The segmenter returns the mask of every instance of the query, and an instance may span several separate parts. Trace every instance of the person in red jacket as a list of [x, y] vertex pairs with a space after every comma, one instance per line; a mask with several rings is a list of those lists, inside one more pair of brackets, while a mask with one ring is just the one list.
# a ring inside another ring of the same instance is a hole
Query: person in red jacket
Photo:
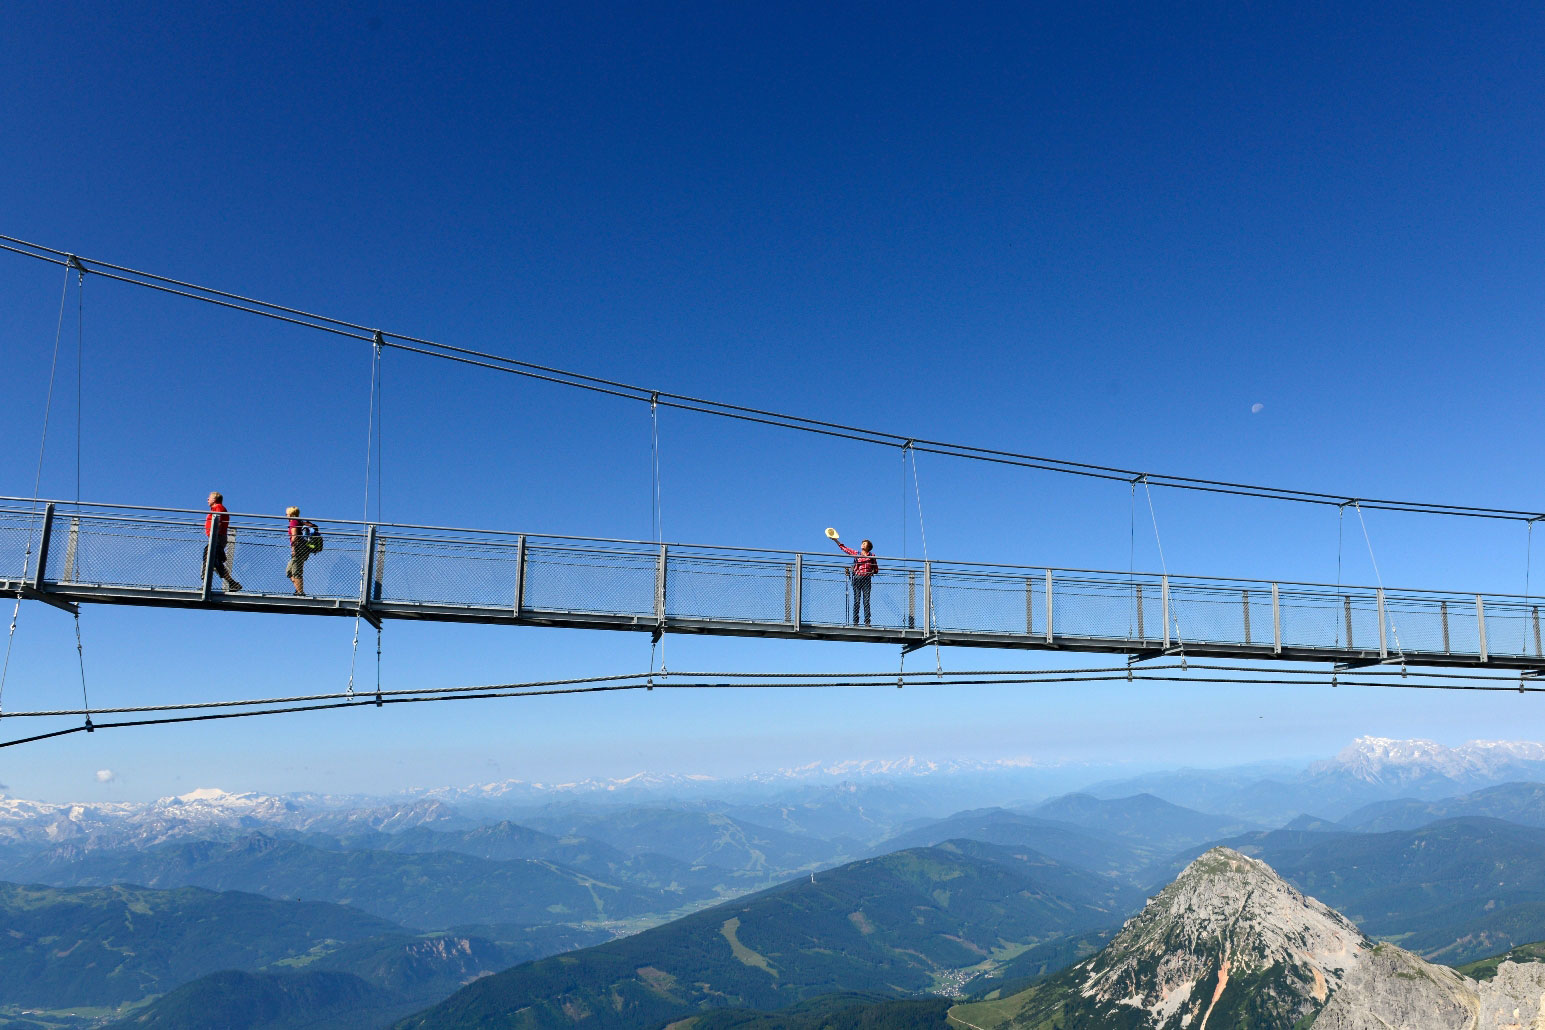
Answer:
[[864, 626], [871, 626], [871, 593], [872, 581], [878, 570], [878, 564], [873, 552], [873, 543], [867, 539], [862, 540], [860, 550], [855, 550], [841, 543], [840, 539], [831, 537], [834, 543], [847, 554], [854, 556], [854, 562], [847, 572], [851, 579], [853, 591], [852, 625], [858, 625], [861, 606]]
[[226, 554], [227, 537], [229, 520], [221, 492], [211, 492], [208, 497], [209, 514], [206, 518], [204, 530], [207, 538], [204, 560], [211, 569], [221, 577], [228, 592], [242, 591], [242, 585], [234, 579]]

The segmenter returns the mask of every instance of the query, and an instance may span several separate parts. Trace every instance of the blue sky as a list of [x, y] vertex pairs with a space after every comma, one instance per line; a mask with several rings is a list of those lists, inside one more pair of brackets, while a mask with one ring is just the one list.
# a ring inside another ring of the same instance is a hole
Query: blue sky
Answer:
[[[1541, 508], [1533, 419], [1542, 310], [1542, 12], [1519, 5], [1319, 6], [805, 5], [563, 5], [556, 7], [94, 5], [13, 5], [4, 13], [0, 233], [373, 325], [657, 387], [902, 432], [1131, 467], [1375, 496]], [[1418, 697], [1395, 691], [1124, 686], [781, 694], [672, 693], [487, 703], [81, 736], [0, 753], [0, 784], [31, 797], [151, 796], [185, 788], [367, 790], [511, 776], [541, 780], [659, 770], [729, 773], [820, 759], [900, 755], [1213, 763], [1327, 753], [1355, 736], [1538, 737], [1535, 698]], [[369, 360], [364, 346], [87, 278], [80, 476], [88, 498], [193, 508], [218, 488], [235, 510], [360, 514]], [[381, 501], [386, 519], [605, 536], [649, 535], [649, 425], [646, 407], [392, 352], [384, 360]], [[819, 548], [824, 525], [875, 538], [881, 553], [921, 550], [896, 453], [666, 411], [661, 418], [664, 535], [676, 540]], [[93, 701], [123, 703], [335, 689], [347, 678], [351, 626], [343, 621], [93, 608], [82, 618]], [[1127, 488], [921, 456], [918, 477], [934, 556], [1122, 568], [1130, 545]], [[1334, 579], [1335, 511], [1159, 491], [1155, 498], [1169, 568], [1204, 574]], [[637, 669], [649, 658], [642, 636], [392, 624], [385, 641], [388, 684], [443, 685]], [[30, 493], [63, 274], [56, 268], [0, 254], [0, 343], [8, 402], [0, 407], [0, 493]], [[1524, 584], [1523, 528], [1377, 513], [1368, 523], [1385, 583], [1518, 592]], [[79, 696], [70, 623], [57, 611], [24, 607], [4, 707], [50, 708]], [[667, 644], [673, 667], [753, 669], [891, 668], [893, 648], [689, 639]], [[67, 346], [43, 476], [45, 494], [74, 494], [74, 348]], [[954, 667], [1058, 661], [1033, 655], [945, 654]], [[1345, 578], [1373, 580], [1359, 532], [1348, 528]], [[1158, 567], [1151, 530], [1137, 535], [1137, 565]]]

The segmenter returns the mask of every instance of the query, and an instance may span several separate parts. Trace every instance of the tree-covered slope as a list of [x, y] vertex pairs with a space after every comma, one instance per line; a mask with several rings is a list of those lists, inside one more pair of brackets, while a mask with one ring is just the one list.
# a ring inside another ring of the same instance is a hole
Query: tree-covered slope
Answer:
[[1173, 852], [1161, 852], [1100, 831], [1000, 808], [989, 808], [963, 812], [911, 829], [882, 843], [878, 849], [883, 851], [932, 846], [947, 840], [966, 839], [1001, 845], [1027, 847], [1060, 862], [1102, 872], [1125, 875]]
[[262, 835], [251, 835], [232, 841], [197, 841], [173, 843], [144, 850], [119, 849], [78, 852], [59, 851], [29, 870], [41, 882], [69, 885], [139, 884], [159, 888], [198, 886], [216, 890], [242, 890], [274, 897], [315, 899], [350, 905], [416, 928], [437, 929], [463, 923], [494, 922], [533, 924], [619, 918], [670, 910], [681, 904], [681, 896], [602, 880], [551, 862], [527, 860], [493, 861], [450, 852], [408, 853], [377, 851], [334, 851]]
[[333, 971], [310, 971], [275, 974], [228, 970], [214, 973], [180, 987], [136, 1013], [110, 1025], [109, 1030], [374, 1030], [412, 1003], [353, 974]]
[[277, 901], [245, 893], [220, 893], [194, 888], [161, 891], [129, 887], [66, 889], [0, 884], [0, 1004], [48, 1008], [73, 1005], [110, 1006], [156, 994], [211, 972], [227, 968], [252, 968], [306, 952], [325, 941], [353, 941], [402, 930], [396, 925], [359, 911], [327, 903]]
[[974, 974], [1028, 945], [1119, 922], [1125, 907], [1113, 899], [1110, 878], [1068, 867], [1023, 849], [1015, 853], [974, 842], [894, 853], [815, 874], [614, 942], [528, 964], [476, 982], [435, 1007], [400, 1024], [412, 1028], [645, 1028], [711, 1008], [777, 1009], [821, 995], [845, 991], [872, 991], [894, 996], [953, 989]]

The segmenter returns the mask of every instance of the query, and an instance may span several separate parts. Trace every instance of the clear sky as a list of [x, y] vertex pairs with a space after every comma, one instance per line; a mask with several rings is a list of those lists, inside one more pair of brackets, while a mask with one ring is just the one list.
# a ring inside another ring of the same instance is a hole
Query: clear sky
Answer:
[[[360, 322], [657, 387], [901, 432], [1138, 468], [1377, 496], [1541, 509], [1536, 433], [1544, 246], [1545, 12], [1531, 5], [609, 5], [108, 5], [11, 3], [0, 16], [0, 233]], [[41, 798], [144, 797], [192, 788], [376, 790], [507, 777], [554, 779], [650, 770], [731, 773], [825, 759], [898, 756], [1221, 762], [1332, 752], [1356, 735], [1537, 738], [1544, 726], [1538, 697], [1125, 684], [1115, 687], [710, 694], [691, 692], [462, 704], [79, 736], [0, 752], [0, 790]], [[87, 277], [78, 469], [86, 498], [196, 508], [216, 488], [234, 510], [360, 516], [369, 364], [367, 347]], [[647, 407], [392, 352], [384, 359], [381, 503], [386, 519], [631, 538], [651, 532]], [[896, 453], [667, 411], [661, 421], [664, 535], [677, 540], [820, 549], [824, 525], [873, 538], [882, 554], [921, 552]], [[171, 701], [335, 689], [347, 679], [352, 625], [346, 621], [96, 608], [81, 619], [93, 702]], [[1127, 487], [921, 456], [918, 471], [933, 556], [1124, 569], [1131, 544]], [[1170, 570], [1254, 577], [1335, 578], [1335, 511], [1158, 492], [1154, 498]], [[387, 685], [441, 685], [636, 670], [649, 660], [642, 635], [391, 624], [385, 642]], [[0, 253], [0, 494], [31, 493], [63, 276], [60, 269]], [[1368, 525], [1386, 584], [1521, 592], [1527, 545], [1522, 527], [1371, 513]], [[32, 604], [22, 610], [4, 708], [52, 708], [80, 697], [70, 623], [62, 613]], [[668, 660], [676, 669], [886, 669], [897, 660], [888, 647], [674, 638]], [[73, 292], [43, 478], [44, 494], [73, 496], [77, 469]], [[1059, 662], [1031, 654], [945, 653], [951, 667]], [[1366, 547], [1349, 530], [1345, 579], [1372, 582]], [[1135, 539], [1138, 567], [1158, 568], [1151, 527]]]

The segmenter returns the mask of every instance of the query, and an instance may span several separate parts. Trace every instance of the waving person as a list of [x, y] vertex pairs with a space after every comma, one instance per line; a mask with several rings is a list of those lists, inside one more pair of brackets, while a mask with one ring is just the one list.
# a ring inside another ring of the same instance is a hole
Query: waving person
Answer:
[[860, 549], [856, 550], [843, 544], [833, 531], [828, 530], [828, 536], [841, 550], [854, 557], [854, 562], [847, 572], [852, 584], [852, 625], [858, 625], [861, 607], [865, 626], [871, 625], [871, 591], [873, 578], [879, 570], [878, 562], [873, 553], [872, 541], [865, 539], [861, 541]]

